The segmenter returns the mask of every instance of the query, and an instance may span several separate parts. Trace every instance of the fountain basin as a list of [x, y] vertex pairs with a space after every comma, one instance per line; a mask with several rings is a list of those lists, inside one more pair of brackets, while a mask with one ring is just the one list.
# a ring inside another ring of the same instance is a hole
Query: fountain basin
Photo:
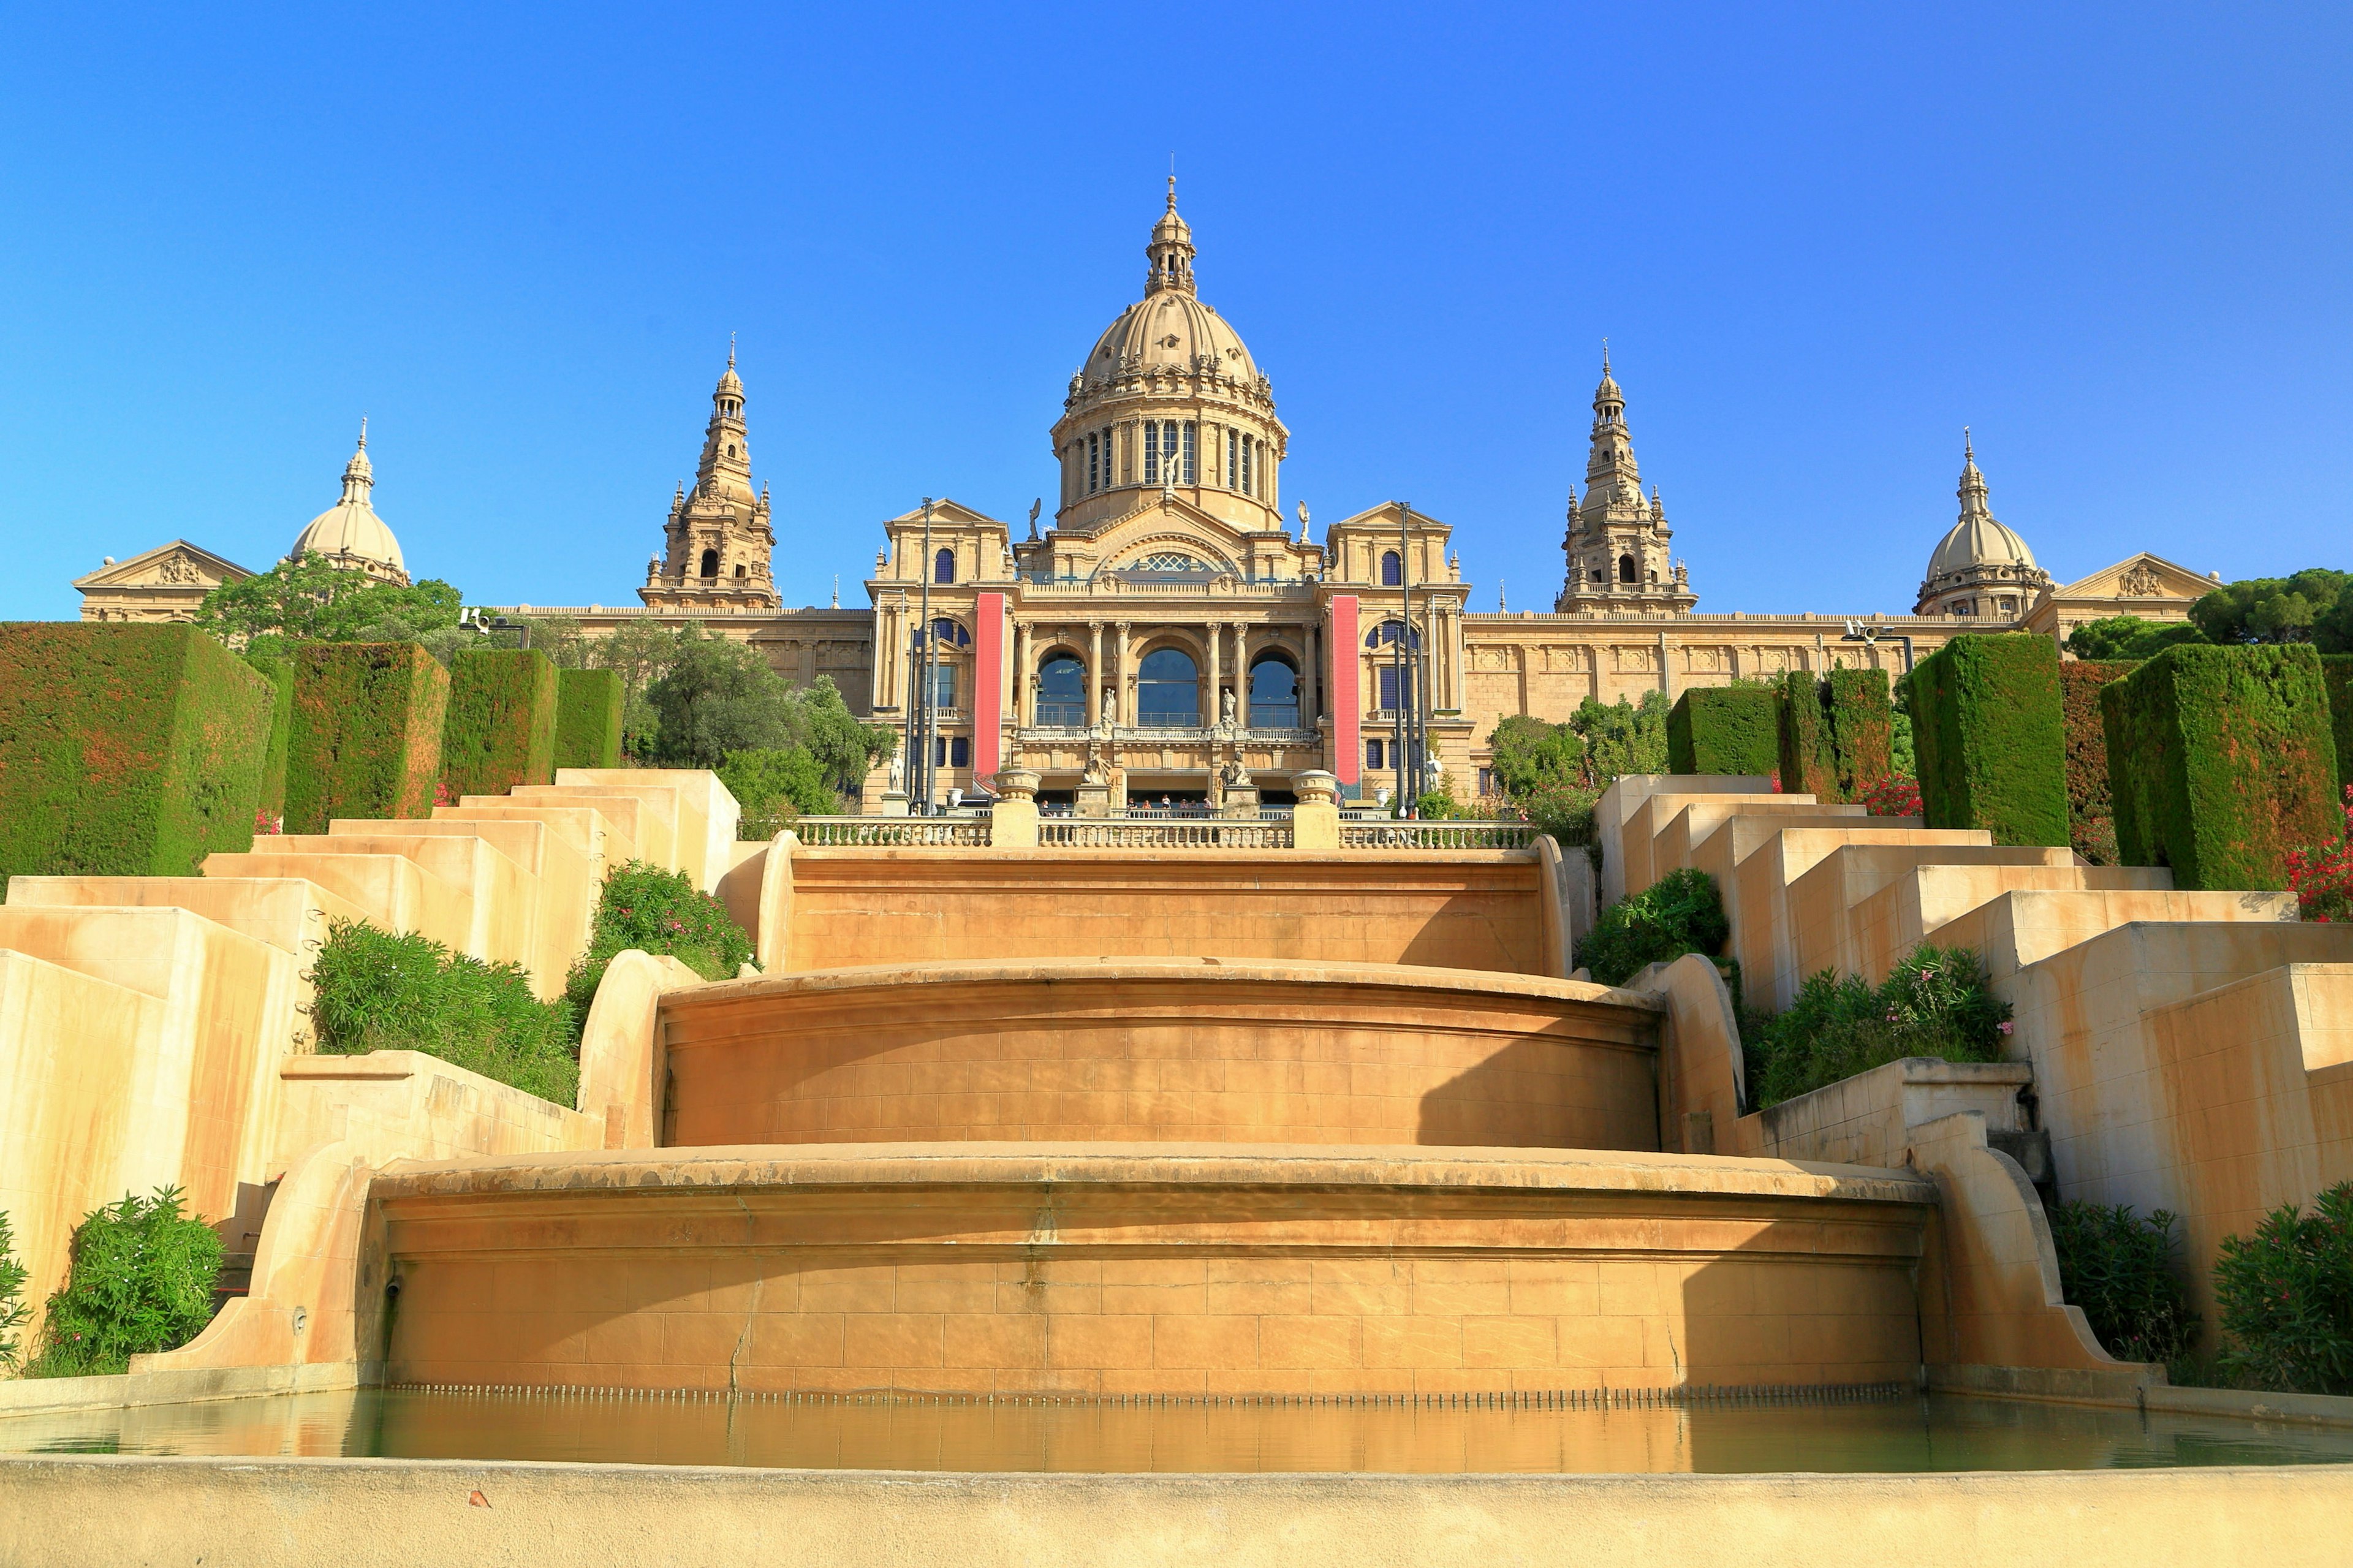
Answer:
[[664, 1145], [947, 1141], [1245, 1142], [1657, 1149], [1656, 1058], [1662, 1004], [1652, 998], [1588, 984], [1481, 971], [1188, 959], [912, 963], [763, 977], [668, 994], [659, 1005], [670, 1083]]
[[1911, 1382], [1919, 1364], [1915, 1274], [1935, 1185], [1906, 1172], [1651, 1153], [1462, 1149], [993, 1144], [825, 1146], [603, 1152], [396, 1165], [375, 1178], [371, 1228], [398, 1289], [385, 1376], [404, 1384], [1080, 1395], [1439, 1394], [1642, 1387], [1797, 1387]]

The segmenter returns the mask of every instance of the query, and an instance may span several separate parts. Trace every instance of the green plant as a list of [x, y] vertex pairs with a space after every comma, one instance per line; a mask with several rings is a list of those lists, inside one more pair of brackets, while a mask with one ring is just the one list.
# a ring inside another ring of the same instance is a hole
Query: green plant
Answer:
[[2017, 634], [1959, 636], [1919, 664], [1908, 679], [1917, 760], [1927, 827], [1988, 829], [1998, 845], [2063, 846], [2069, 842], [2063, 724], [2056, 647], [2046, 636]]
[[439, 778], [442, 733], [449, 690], [449, 676], [425, 648], [412, 641], [376, 644], [312, 643], [297, 649], [295, 690], [289, 738], [285, 817], [289, 833], [319, 834], [334, 817], [372, 818], [423, 817], [429, 815]]
[[2252, 1237], [2228, 1237], [2221, 1242], [2213, 1277], [2222, 1331], [2228, 1339], [2219, 1360], [2225, 1373], [2267, 1391], [2337, 1394], [2353, 1393], [2353, 1182], [2337, 1184], [2316, 1195], [2309, 1215], [2290, 1203], [2266, 1215]]
[[269, 571], [219, 586], [207, 594], [197, 613], [196, 625], [259, 658], [283, 658], [290, 645], [303, 642], [409, 641], [457, 627], [463, 602], [459, 591], [445, 582], [428, 579], [405, 586], [374, 578], [363, 570], [341, 567], [315, 555], [276, 564]]
[[2353, 654], [2323, 654], [2320, 660], [2330, 715], [2331, 729], [2337, 762], [2337, 781], [2341, 788], [2353, 788]]
[[1840, 801], [1862, 802], [1891, 772], [1894, 749], [1893, 711], [1888, 674], [1882, 669], [1835, 668], [1829, 671], [1822, 690]]
[[1819, 802], [1841, 802], [1831, 729], [1825, 711], [1820, 678], [1809, 671], [1794, 670], [1783, 677], [1780, 703], [1777, 775], [1784, 791], [1813, 795]]
[[732, 979], [753, 954], [751, 940], [716, 899], [698, 890], [686, 876], [634, 860], [610, 872], [601, 891], [588, 949], [568, 975], [567, 995], [584, 1026], [597, 988], [612, 960], [627, 949], [673, 956], [707, 980]]
[[2107, 685], [2130, 674], [2136, 666], [2129, 662], [2098, 662], [2078, 659], [2059, 666], [2071, 846], [2095, 865], [2118, 864], [2105, 732], [2099, 692]]
[[554, 763], [556, 768], [609, 769], [620, 766], [626, 694], [622, 676], [617, 670], [561, 668], [558, 674], [557, 713]]
[[1498, 787], [1514, 800], [1522, 800], [1537, 791], [1580, 784], [1584, 744], [1575, 729], [1524, 715], [1501, 716], [1489, 737], [1492, 771]]
[[2230, 583], [2203, 595], [2190, 607], [2190, 617], [2209, 640], [2221, 645], [2314, 643], [2323, 652], [2353, 652], [2353, 574], [2325, 568], [2308, 568], [2284, 579], [2258, 578]]
[[1862, 978], [1823, 971], [1805, 979], [1790, 1008], [1744, 1031], [1749, 1092], [1757, 1107], [1768, 1106], [1908, 1056], [1930, 1056], [1954, 1061], [1998, 1060], [2001, 1040], [2011, 1032], [2010, 1007], [1991, 994], [1975, 952], [1922, 944], [1906, 956], [1877, 988]]
[[2101, 700], [2119, 853], [2124, 864], [2169, 867], [2180, 889], [2280, 889], [2286, 886], [2286, 853], [2298, 847], [2331, 844], [2342, 835], [2334, 800], [2337, 767], [2319, 657], [2309, 645], [2218, 647], [2186, 645], [2170, 648], [2101, 690]]
[[269, 742], [272, 690], [269, 680], [211, 638], [186, 626], [76, 623], [0, 624], [0, 876], [58, 874], [188, 876], [212, 853], [249, 849]]
[[358, 921], [333, 921], [309, 976], [314, 988], [312, 1016], [322, 1054], [363, 1054], [382, 1049], [421, 1051], [563, 1106], [575, 1104], [578, 1084], [572, 1009], [567, 1002], [542, 1002], [533, 992], [529, 975], [519, 964], [485, 963], [418, 934], [393, 934]]
[[23, 1300], [23, 1290], [30, 1274], [27, 1268], [15, 1256], [13, 1228], [7, 1213], [0, 1210], [0, 1373], [13, 1373], [22, 1364], [21, 1331], [29, 1316], [29, 1304]]
[[295, 676], [293, 666], [287, 659], [248, 657], [247, 662], [271, 682], [272, 691], [269, 737], [259, 785], [258, 808], [274, 821], [283, 814]]
[[2172, 1363], [2189, 1354], [2200, 1328], [2177, 1274], [2176, 1215], [2159, 1209], [2143, 1217], [2127, 1206], [2067, 1201], [2047, 1210], [2065, 1300], [2082, 1309], [2102, 1345], [2120, 1360]]
[[1686, 868], [1672, 872], [1639, 894], [1621, 900], [1602, 913], [1595, 926], [1577, 945], [1576, 959], [1601, 984], [1620, 985], [1650, 963], [1666, 962], [1692, 952], [1713, 957], [1729, 936], [1729, 927], [1714, 879], [1697, 869]]
[[2085, 662], [2133, 662], [2151, 657], [2177, 644], [2203, 642], [2206, 637], [2193, 622], [2160, 623], [2127, 614], [2088, 622], [2073, 630], [2065, 641], [2066, 651]]
[[1662, 773], [1668, 771], [1667, 726], [1669, 704], [1662, 691], [1645, 690], [1637, 704], [1621, 698], [1612, 704], [1603, 704], [1590, 695], [1582, 700], [1567, 723], [1583, 742], [1580, 773], [1582, 783], [1601, 788], [1623, 774]]
[[210, 1318], [224, 1249], [218, 1237], [202, 1219], [182, 1213], [182, 1190], [166, 1185], [146, 1199], [132, 1194], [88, 1215], [73, 1233], [69, 1282], [47, 1301], [39, 1353], [26, 1375], [38, 1377], [120, 1374], [126, 1370], [130, 1356], [179, 1348], [200, 1332]]
[[1779, 740], [1778, 694], [1768, 686], [1740, 684], [1719, 688], [1693, 688], [1678, 698], [1670, 711], [1667, 725], [1669, 772], [1679, 774], [1731, 775], [1768, 775], [1778, 769]]
[[535, 649], [477, 649], [458, 654], [452, 661], [441, 742], [440, 778], [452, 798], [471, 795], [505, 795], [518, 785], [553, 784], [556, 737], [558, 678], [556, 668], [545, 654]]
[[842, 800], [827, 781], [817, 758], [802, 747], [758, 748], [731, 752], [718, 771], [718, 776], [742, 807], [737, 837], [746, 840], [768, 840], [802, 815], [828, 815], [842, 811]]

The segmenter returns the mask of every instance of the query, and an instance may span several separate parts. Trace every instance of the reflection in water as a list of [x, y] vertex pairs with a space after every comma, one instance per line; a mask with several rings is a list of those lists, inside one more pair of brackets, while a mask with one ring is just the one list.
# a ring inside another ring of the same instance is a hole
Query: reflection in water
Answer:
[[855, 1403], [586, 1398], [371, 1390], [0, 1419], [0, 1453], [96, 1452], [226, 1456], [361, 1456], [965, 1471], [1529, 1473], [2052, 1469], [2353, 1461], [2353, 1431], [1950, 1396], [1853, 1405], [1565, 1410], [1318, 1405], [1174, 1405]]

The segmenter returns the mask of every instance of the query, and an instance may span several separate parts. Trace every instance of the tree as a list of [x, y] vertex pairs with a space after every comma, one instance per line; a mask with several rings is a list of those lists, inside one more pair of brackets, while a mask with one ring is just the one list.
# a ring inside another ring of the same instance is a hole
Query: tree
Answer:
[[[445, 582], [429, 578], [405, 587], [371, 577], [360, 570], [337, 566], [322, 557], [306, 556], [297, 561], [282, 561], [267, 572], [213, 589], [200, 605], [195, 624], [253, 656], [271, 657], [293, 642], [426, 641], [436, 634], [455, 633], [462, 608], [460, 591]], [[448, 652], [437, 646], [437, 655], [447, 659]]]
[[2190, 608], [2190, 617], [2209, 640], [2221, 644], [2314, 642], [2322, 652], [2353, 652], [2353, 574], [2316, 566], [2283, 579], [2259, 578], [2230, 583], [2205, 595]]
[[625, 747], [634, 755], [650, 756], [659, 722], [647, 693], [652, 683], [667, 674], [676, 661], [684, 627], [674, 631], [657, 621], [631, 619], [607, 636], [587, 644], [584, 651], [588, 668], [610, 669], [619, 673], [623, 680]]
[[739, 837], [766, 839], [801, 815], [828, 815], [839, 812], [843, 804], [815, 755], [804, 748], [794, 747], [779, 749], [747, 749], [730, 753], [717, 773], [742, 809]]
[[790, 689], [757, 651], [746, 645], [707, 635], [691, 624], [678, 633], [675, 656], [669, 668], [648, 686], [647, 696], [659, 722], [653, 746], [654, 760], [670, 766], [718, 768], [731, 752], [783, 748], [793, 743]]
[[1575, 730], [1525, 715], [1500, 717], [1490, 737], [1492, 769], [1497, 786], [1515, 801], [1543, 786], [1577, 784], [1585, 745]]
[[2117, 661], [2147, 658], [2173, 645], [2206, 642], [2206, 636], [2195, 622], [2158, 623], [2130, 615], [2119, 615], [2087, 623], [2073, 631], [2065, 642], [2066, 650], [2079, 658], [2091, 661]]
[[1621, 697], [1615, 704], [1605, 705], [1588, 695], [1572, 716], [1568, 723], [1586, 743], [1582, 773], [1587, 785], [1599, 788], [1627, 773], [1664, 773], [1667, 770], [1666, 723], [1671, 706], [1662, 691], [1644, 690], [1638, 706]]

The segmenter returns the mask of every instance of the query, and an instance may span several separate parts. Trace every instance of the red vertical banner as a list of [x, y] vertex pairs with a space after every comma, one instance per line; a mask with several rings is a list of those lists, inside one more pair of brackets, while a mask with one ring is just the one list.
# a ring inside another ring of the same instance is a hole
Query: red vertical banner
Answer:
[[1328, 689], [1333, 716], [1334, 773], [1343, 785], [1357, 785], [1361, 781], [1362, 746], [1360, 732], [1362, 704], [1357, 682], [1361, 663], [1358, 654], [1358, 600], [1354, 595], [1335, 595], [1329, 601], [1329, 626], [1325, 644], [1329, 661]]
[[1007, 671], [1006, 595], [985, 592], [976, 596], [975, 634], [974, 746], [975, 781], [993, 790], [992, 777], [1004, 764], [1002, 757], [1002, 714], [1008, 685]]

